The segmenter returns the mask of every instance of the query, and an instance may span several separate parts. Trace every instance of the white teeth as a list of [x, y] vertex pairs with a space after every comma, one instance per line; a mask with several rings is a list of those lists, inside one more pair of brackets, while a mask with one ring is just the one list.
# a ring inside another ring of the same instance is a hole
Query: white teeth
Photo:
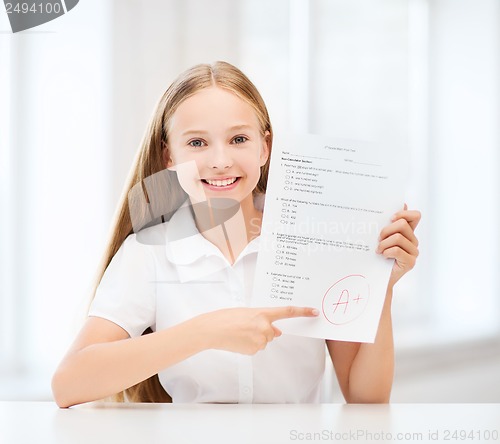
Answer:
[[211, 185], [214, 186], [220, 187], [229, 185], [235, 182], [237, 178], [235, 177], [231, 179], [219, 180], [212, 180], [206, 179], [206, 182]]

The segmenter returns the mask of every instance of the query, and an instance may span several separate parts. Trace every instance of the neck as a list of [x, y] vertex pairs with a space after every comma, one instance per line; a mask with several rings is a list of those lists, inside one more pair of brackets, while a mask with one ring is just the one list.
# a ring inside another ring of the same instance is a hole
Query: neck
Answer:
[[239, 255], [251, 240], [257, 237], [260, 233], [262, 218], [262, 212], [256, 209], [253, 202], [253, 196], [251, 195], [239, 203], [237, 203], [231, 208], [222, 208], [214, 202], [207, 201], [207, 205], [193, 205], [196, 224], [201, 234], [208, 240], [218, 247], [227, 259], [229, 263], [233, 264]]

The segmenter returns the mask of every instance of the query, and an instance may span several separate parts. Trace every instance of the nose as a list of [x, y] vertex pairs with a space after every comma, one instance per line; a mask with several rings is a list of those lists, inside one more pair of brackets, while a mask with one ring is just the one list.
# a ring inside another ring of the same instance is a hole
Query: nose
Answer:
[[230, 149], [226, 147], [221, 144], [217, 146], [212, 150], [210, 160], [211, 168], [216, 169], [224, 170], [230, 168], [233, 164], [233, 160], [231, 156]]

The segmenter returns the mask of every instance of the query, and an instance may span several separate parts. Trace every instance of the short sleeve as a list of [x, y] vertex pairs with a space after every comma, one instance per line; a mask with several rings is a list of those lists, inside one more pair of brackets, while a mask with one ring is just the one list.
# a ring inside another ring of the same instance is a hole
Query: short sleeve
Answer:
[[94, 316], [104, 318], [115, 323], [127, 331], [130, 337], [136, 337], [141, 335], [145, 329], [155, 324], [156, 300], [156, 275], [154, 254], [150, 246], [138, 242], [135, 234], [131, 234], [124, 242], [113, 258], [106, 270], [99, 285], [89, 311], [89, 316]]

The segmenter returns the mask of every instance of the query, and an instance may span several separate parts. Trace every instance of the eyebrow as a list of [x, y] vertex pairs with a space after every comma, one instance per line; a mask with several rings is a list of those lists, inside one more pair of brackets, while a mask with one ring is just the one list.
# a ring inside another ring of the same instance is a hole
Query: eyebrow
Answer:
[[[252, 129], [252, 126], [247, 124], [241, 124], [239, 125], [235, 125], [229, 128], [228, 131], [241, 130], [248, 129]], [[208, 134], [208, 131], [202, 130], [187, 130], [180, 135], [184, 136], [192, 134]]]

